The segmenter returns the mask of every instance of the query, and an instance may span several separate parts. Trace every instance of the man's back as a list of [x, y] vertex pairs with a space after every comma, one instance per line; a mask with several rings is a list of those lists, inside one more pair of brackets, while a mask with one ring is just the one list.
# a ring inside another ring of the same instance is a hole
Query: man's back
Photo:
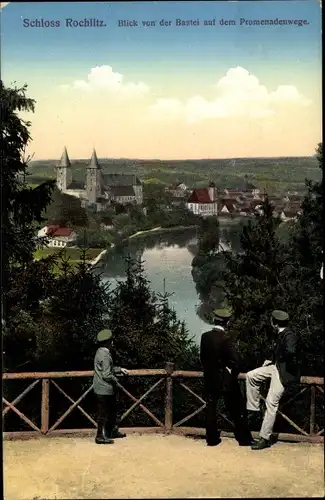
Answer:
[[231, 382], [232, 379], [237, 376], [240, 370], [240, 358], [230, 340], [223, 329], [218, 329], [216, 328], [204, 333], [201, 338], [200, 355], [201, 361], [204, 371], [205, 384], [207, 388], [213, 388], [217, 390], [223, 390], [227, 388]]

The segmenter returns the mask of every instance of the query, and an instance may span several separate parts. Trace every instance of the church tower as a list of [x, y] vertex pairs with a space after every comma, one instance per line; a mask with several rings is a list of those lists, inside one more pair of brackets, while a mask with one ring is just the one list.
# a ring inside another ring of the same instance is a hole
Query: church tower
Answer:
[[95, 204], [98, 198], [102, 193], [102, 173], [95, 149], [94, 148], [92, 155], [89, 166], [87, 167], [86, 190], [88, 202], [91, 204]]
[[65, 147], [62, 155], [61, 158], [59, 165], [57, 165], [57, 186], [60, 191], [65, 192], [68, 188], [72, 181], [72, 170], [71, 165], [66, 147]]

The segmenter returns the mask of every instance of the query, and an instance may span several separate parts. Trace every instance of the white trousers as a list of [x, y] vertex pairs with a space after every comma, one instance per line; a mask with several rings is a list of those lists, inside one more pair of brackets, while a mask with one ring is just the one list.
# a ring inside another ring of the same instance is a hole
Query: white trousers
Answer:
[[260, 411], [260, 384], [271, 378], [269, 389], [266, 400], [266, 410], [260, 432], [260, 437], [269, 440], [272, 434], [273, 429], [280, 400], [283, 394], [285, 389], [280, 379], [278, 370], [275, 364], [270, 365], [257, 368], [247, 373], [246, 380], [247, 406], [247, 410], [256, 411]]

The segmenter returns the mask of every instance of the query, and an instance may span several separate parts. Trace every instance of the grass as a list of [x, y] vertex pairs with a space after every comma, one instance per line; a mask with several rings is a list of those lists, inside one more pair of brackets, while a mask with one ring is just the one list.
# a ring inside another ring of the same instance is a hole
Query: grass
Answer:
[[[71, 265], [75, 265], [81, 261], [82, 255], [82, 250], [78, 248], [72, 248], [68, 247], [63, 249], [53, 248], [43, 248], [36, 251], [34, 255], [37, 260], [48, 257], [54, 255], [58, 254], [61, 250], [63, 258], [68, 258]], [[89, 248], [86, 252], [86, 257], [89, 261], [94, 259], [101, 253], [102, 249], [93, 248]]]
[[143, 179], [143, 181], [145, 184], [159, 184], [166, 185], [166, 183], [160, 179], [158, 178], [147, 178]]

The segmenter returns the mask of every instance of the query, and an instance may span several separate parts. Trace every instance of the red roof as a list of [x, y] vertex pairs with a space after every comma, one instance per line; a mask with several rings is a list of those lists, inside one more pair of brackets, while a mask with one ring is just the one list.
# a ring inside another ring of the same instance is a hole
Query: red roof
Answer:
[[53, 226], [47, 226], [47, 235], [53, 237], [67, 237], [71, 235], [73, 231], [73, 229], [64, 227], [62, 227], [55, 225], [51, 225]]
[[188, 199], [188, 203], [199, 203], [203, 204], [212, 203], [211, 199], [210, 198], [209, 193], [207, 188], [198, 188], [193, 190], [193, 191]]

